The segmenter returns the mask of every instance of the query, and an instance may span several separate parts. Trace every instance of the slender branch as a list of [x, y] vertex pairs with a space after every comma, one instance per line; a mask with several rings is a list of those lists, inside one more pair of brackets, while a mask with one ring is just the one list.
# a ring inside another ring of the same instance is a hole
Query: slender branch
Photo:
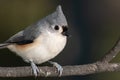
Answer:
[[[63, 74], [60, 76], [72, 76], [77, 75], [75, 76], [82, 75], [86, 75], [96, 73], [104, 72], [108, 71], [106, 72], [120, 71], [120, 63], [107, 63], [109, 64], [103, 63], [93, 63], [91, 64], [82, 65], [70, 66], [65, 66], [63, 67], [64, 71], [63, 69]], [[34, 76], [32, 73], [31, 67], [10, 67], [12, 68], [6, 67], [0, 67], [0, 77], [23, 77]], [[39, 69], [40, 69], [46, 73], [46, 76], [41, 73], [37, 76], [41, 77], [39, 76], [46, 77], [54, 77], [58, 76], [58, 74], [55, 68], [51, 67], [47, 67], [47, 66], [45, 67], [39, 67]]]
[[106, 55], [105, 53], [105, 55], [101, 60], [101, 62], [110, 62], [113, 58], [117, 57], [116, 56], [120, 51], [120, 39], [118, 39], [118, 40], [111, 50], [110, 49]]
[[[109, 72], [120, 71], [120, 63], [109, 63], [114, 57], [115, 59], [115, 56], [119, 53], [120, 49], [120, 39], [119, 39], [113, 48], [99, 61], [97, 61], [94, 63], [82, 65], [70, 66], [63, 66], [63, 74], [60, 76], [72, 76], [77, 75], [75, 76], [81, 75], [85, 75], [97, 73], [104, 72]], [[31, 67], [0, 67], [0, 77], [22, 77], [35, 76], [32, 74], [32, 70]], [[44, 66], [46, 67], [39, 67], [39, 69], [40, 69], [47, 75], [43, 75], [41, 72], [38, 76], [38, 77], [40, 76], [45, 77], [49, 76], [47, 77], [53, 77], [58, 76], [57, 70], [55, 68], [51, 67]]]

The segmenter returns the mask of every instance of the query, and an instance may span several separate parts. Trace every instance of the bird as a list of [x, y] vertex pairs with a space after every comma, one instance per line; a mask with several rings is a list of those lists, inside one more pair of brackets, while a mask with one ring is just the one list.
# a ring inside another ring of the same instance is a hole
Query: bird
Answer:
[[47, 16], [25, 28], [25, 29], [20, 31], [14, 35], [4, 42], [0, 44], [0, 49], [7, 48], [11, 51], [13, 52], [23, 59], [25, 62], [30, 63], [33, 73], [36, 77], [39, 74], [40, 70], [39, 68], [38, 70], [37, 64], [41, 64], [45, 62], [48, 62], [54, 65], [57, 69], [59, 73], [59, 75], [62, 75], [63, 70], [62, 66], [55, 62], [49, 61], [58, 55], [64, 49], [67, 42], [67, 37], [69, 36], [68, 31], [68, 24], [65, 16], [62, 10], [61, 5], [58, 5], [55, 11]]

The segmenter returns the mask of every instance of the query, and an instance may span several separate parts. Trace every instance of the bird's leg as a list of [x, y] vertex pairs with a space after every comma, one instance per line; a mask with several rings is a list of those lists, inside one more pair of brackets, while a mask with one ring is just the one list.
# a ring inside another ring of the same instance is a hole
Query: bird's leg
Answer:
[[61, 76], [63, 71], [63, 69], [61, 65], [56, 62], [48, 61], [49, 63], [56, 67], [59, 74], [59, 76]]
[[35, 76], [37, 76], [39, 72], [39, 69], [38, 68], [33, 61], [30, 61], [33, 72]]
[[44, 75], [45, 76], [46, 76], [45, 72], [40, 69], [38, 69], [38, 68], [33, 61], [30, 61], [33, 72], [33, 73], [35, 76], [36, 78], [39, 72], [40, 73]]

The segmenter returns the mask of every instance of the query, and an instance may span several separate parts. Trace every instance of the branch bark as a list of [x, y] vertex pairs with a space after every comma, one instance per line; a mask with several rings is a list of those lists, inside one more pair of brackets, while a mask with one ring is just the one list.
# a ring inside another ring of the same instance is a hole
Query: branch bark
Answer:
[[113, 58], [117, 57], [116, 56], [120, 51], [120, 37], [119, 39], [116, 43], [111, 50], [107, 51], [109, 52], [105, 54], [105, 55], [101, 60], [101, 62], [110, 62]]
[[[109, 63], [120, 51], [120, 39], [119, 39], [111, 50], [109, 50], [109, 51], [101, 60], [97, 61], [94, 63], [82, 65], [67, 66], [63, 66], [63, 74], [60, 76], [74, 76], [85, 75], [97, 73], [104, 72], [109, 72], [120, 71], [120, 63]], [[31, 67], [0, 67], [0, 77], [22, 77], [35, 76], [32, 74], [32, 70]], [[38, 76], [38, 77], [42, 76], [43, 77], [54, 77], [58, 76], [57, 70], [53, 67], [43, 66], [45, 67], [39, 67], [39, 69], [40, 69], [47, 75], [43, 75], [41, 72]]]
[[[95, 63], [83, 65], [69, 66], [63, 66], [63, 74], [60, 76], [74, 76], [85, 75], [97, 73], [103, 72], [107, 72], [120, 71], [120, 63], [111, 63], [105, 64], [107, 63], [101, 63], [97, 62]], [[34, 76], [32, 73], [31, 67], [10, 67], [12, 68], [6, 67], [0, 67], [0, 77], [23, 77]], [[46, 67], [39, 67], [39, 69], [40, 69], [46, 73], [46, 75], [44, 75], [41, 73], [37, 76], [40, 77], [57, 77], [58, 75], [57, 70], [55, 68], [51, 67], [50, 67], [44, 66]]]

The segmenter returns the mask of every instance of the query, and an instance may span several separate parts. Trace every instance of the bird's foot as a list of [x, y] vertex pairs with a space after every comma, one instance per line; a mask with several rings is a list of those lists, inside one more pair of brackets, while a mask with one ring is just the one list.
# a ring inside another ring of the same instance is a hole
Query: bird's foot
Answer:
[[59, 77], [62, 75], [63, 69], [61, 65], [56, 62], [48, 61], [49, 63], [56, 67], [59, 74]]
[[41, 73], [45, 75], [45, 73], [40, 69], [38, 69], [38, 68], [33, 61], [32, 63], [31, 61], [31, 68], [32, 66], [33, 73], [35, 76], [36, 78], [39, 72], [40, 73]]

